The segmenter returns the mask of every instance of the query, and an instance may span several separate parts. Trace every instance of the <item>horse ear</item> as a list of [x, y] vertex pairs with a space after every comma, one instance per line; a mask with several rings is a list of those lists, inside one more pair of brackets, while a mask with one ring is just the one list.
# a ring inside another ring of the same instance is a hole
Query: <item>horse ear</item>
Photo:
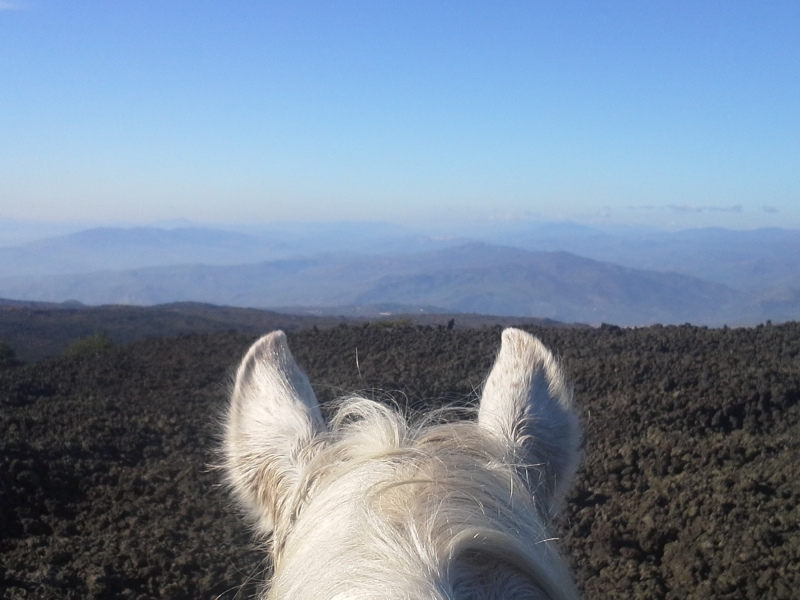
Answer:
[[270, 533], [285, 510], [295, 483], [298, 481], [317, 435], [326, 429], [316, 397], [306, 376], [297, 364], [289, 349], [285, 334], [281, 331], [275, 331], [263, 337], [253, 344], [239, 366], [227, 416], [224, 445], [225, 465], [229, 482], [237, 496], [253, 513], [257, 520], [259, 530], [265, 534]]
[[507, 461], [519, 466], [529, 485], [529, 489], [545, 512], [555, 511], [574, 477], [578, 464], [581, 435], [578, 420], [573, 408], [571, 390], [566, 383], [561, 369], [551, 353], [537, 338], [521, 330], [509, 328], [503, 331], [501, 349], [485, 384], [480, 404], [478, 420], [479, 425], [498, 438], [507, 448]]

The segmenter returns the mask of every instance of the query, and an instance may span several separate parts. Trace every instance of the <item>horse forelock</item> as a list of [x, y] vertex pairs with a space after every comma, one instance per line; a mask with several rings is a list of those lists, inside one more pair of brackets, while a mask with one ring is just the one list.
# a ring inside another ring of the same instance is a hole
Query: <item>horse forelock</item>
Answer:
[[[499, 594], [520, 585], [520, 598], [575, 598], [575, 590], [548, 533], [547, 518], [535, 501], [536, 492], [523, 477], [534, 465], [517, 465], [508, 461], [508, 448], [471, 421], [448, 422], [446, 413], [409, 419], [398, 410], [356, 396], [339, 402], [329, 421], [330, 428], [306, 450], [310, 456], [272, 535], [275, 576], [272, 586], [275, 598], [467, 598], [490, 597], [481, 593], [477, 576], [487, 579], [485, 589]], [[497, 580], [502, 577], [509, 579], [504, 588]]]

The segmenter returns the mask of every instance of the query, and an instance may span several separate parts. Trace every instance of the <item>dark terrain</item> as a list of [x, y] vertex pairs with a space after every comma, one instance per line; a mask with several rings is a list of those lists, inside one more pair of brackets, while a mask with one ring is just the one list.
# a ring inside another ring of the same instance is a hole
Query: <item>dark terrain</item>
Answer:
[[518, 324], [572, 327], [581, 325], [561, 323], [547, 319], [502, 317], [463, 313], [457, 315], [421, 312], [407, 315], [398, 305], [363, 305], [332, 308], [324, 311], [295, 308], [291, 314], [256, 309], [221, 306], [190, 302], [151, 306], [110, 305], [88, 306], [76, 302], [48, 303], [0, 299], [0, 343], [4, 342], [13, 348], [17, 359], [23, 362], [32, 362], [57, 356], [77, 340], [101, 333], [117, 344], [124, 344], [143, 339], [203, 333], [238, 332], [256, 336], [278, 328], [287, 331], [338, 326], [344, 323], [357, 324], [376, 321], [393, 323], [406, 322], [416, 325], [447, 325], [458, 328], [471, 328], [497, 324]]
[[[800, 323], [744, 329], [709, 329], [686, 326], [637, 329], [528, 327], [561, 356], [573, 382], [586, 433], [585, 460], [561, 521], [562, 544], [587, 598], [798, 598], [800, 571]], [[0, 598], [249, 598], [269, 571], [212, 466], [231, 371], [255, 336], [246, 333], [220, 332], [166, 339], [141, 340], [92, 355], [65, 357], [0, 369]], [[386, 390], [413, 407], [474, 398], [499, 346], [500, 327], [469, 329], [381, 324], [294, 330], [288, 337], [296, 358], [306, 368], [322, 402], [351, 390]]]

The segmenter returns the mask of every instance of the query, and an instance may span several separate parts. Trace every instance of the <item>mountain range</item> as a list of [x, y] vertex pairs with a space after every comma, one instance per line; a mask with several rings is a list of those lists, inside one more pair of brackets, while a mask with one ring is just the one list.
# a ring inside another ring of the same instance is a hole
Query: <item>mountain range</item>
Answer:
[[643, 230], [607, 231], [571, 224], [491, 224], [476, 230], [415, 229], [384, 223], [293, 223], [224, 230], [205, 227], [154, 228], [95, 228], [0, 249], [0, 298], [57, 302], [76, 300], [86, 304], [123, 304], [146, 305], [185, 301], [292, 311], [329, 311], [339, 307], [394, 306], [396, 311], [463, 312], [550, 319], [595, 324], [639, 325], [688, 322], [714, 326], [800, 319], [800, 270], [794, 257], [800, 256], [800, 232], [792, 230], [693, 230], [673, 233]]

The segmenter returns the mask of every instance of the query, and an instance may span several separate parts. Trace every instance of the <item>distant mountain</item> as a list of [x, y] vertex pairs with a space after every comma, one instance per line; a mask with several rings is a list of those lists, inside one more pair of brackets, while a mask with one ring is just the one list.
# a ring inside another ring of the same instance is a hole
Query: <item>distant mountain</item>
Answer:
[[30, 219], [23, 219], [5, 218], [0, 215], [0, 248], [14, 246], [51, 237], [61, 236], [91, 228], [93, 224], [74, 221], [46, 221]]
[[383, 222], [283, 223], [254, 224], [218, 229], [177, 222], [165, 227], [95, 228], [0, 249], [0, 297], [61, 302], [72, 298], [90, 304], [123, 303], [149, 305], [179, 301], [199, 301], [237, 306], [291, 309], [298, 306], [358, 313], [360, 305], [401, 305], [429, 311], [468, 311], [595, 323], [640, 324], [655, 323], [750, 324], [770, 319], [777, 321], [800, 319], [800, 231], [775, 229], [744, 231], [705, 229], [669, 232], [637, 228], [620, 229], [596, 228], [570, 223], [534, 223], [522, 220], [413, 228]]
[[486, 244], [472, 243], [430, 252], [359, 257], [327, 256], [227, 266], [188, 265], [72, 275], [29, 277], [7, 277], [0, 279], [0, 297], [60, 302], [71, 299], [90, 304], [118, 303], [148, 305], [189, 300], [224, 305], [259, 308], [391, 304], [425, 306], [445, 310], [525, 317], [549, 318], [561, 321], [631, 325], [691, 322], [697, 324], [756, 323], [765, 319], [765, 310], [779, 305], [787, 319], [800, 316], [800, 297], [790, 289], [779, 295], [754, 296], [723, 285], [679, 274], [627, 268], [562, 252], [535, 252]]
[[726, 286], [676, 274], [631, 269], [583, 258], [564, 252], [529, 252], [511, 248], [472, 244], [441, 253], [448, 255], [441, 265], [432, 260], [427, 268], [411, 275], [382, 277], [371, 289], [355, 298], [360, 303], [397, 302], [403, 304], [411, 302], [448, 307], [452, 310], [502, 315], [537, 316], [556, 320], [595, 323], [638, 324], [696, 322], [717, 322], [720, 313], [737, 302], [737, 293]]
[[272, 258], [289, 248], [281, 242], [271, 242], [239, 233], [210, 229], [195, 228], [163, 229], [148, 227], [130, 228], [97, 228], [11, 247], [0, 248], [0, 276], [84, 273], [106, 270], [125, 270], [145, 266], [161, 266], [190, 263], [233, 264], [242, 262], [242, 256], [257, 260]]
[[589, 258], [634, 268], [667, 272], [672, 271], [724, 284], [737, 289], [757, 292], [772, 288], [800, 288], [800, 231], [770, 228], [740, 231], [717, 228], [696, 229], [673, 232], [632, 228], [623, 230], [607, 231], [570, 224], [539, 225], [535, 224], [516, 223], [503, 226], [496, 225], [470, 232], [473, 239], [513, 246], [536, 251], [565, 251]]
[[[416, 228], [381, 222], [283, 222], [211, 228], [181, 222], [167, 223], [173, 227], [95, 228], [12, 246], [0, 247], [0, 277], [130, 270], [149, 267], [195, 264], [218, 265], [246, 264], [329, 254], [365, 256], [390, 253], [399, 254], [423, 253], [476, 241], [534, 251], [563, 252], [631, 268], [680, 273], [756, 293], [779, 289], [800, 289], [800, 230], [762, 229], [743, 231], [710, 228], [671, 232], [640, 228], [600, 229], [572, 223], [539, 223], [523, 221], [491, 221], [473, 225], [420, 226]], [[0, 220], [0, 233], [18, 226], [33, 231], [31, 224]], [[55, 226], [41, 228], [41, 232], [56, 231]]]
[[254, 263], [327, 253], [346, 254], [384, 253], [393, 251], [406, 253], [426, 251], [455, 244], [457, 240], [437, 240], [400, 226], [384, 223], [290, 223], [242, 226], [239, 231], [199, 227], [178, 227], [169, 229], [152, 227], [121, 228], [117, 227], [95, 228], [12, 246], [0, 247], [0, 277], [87, 273], [99, 271], [123, 271], [140, 268], [191, 264], [224, 265]]

